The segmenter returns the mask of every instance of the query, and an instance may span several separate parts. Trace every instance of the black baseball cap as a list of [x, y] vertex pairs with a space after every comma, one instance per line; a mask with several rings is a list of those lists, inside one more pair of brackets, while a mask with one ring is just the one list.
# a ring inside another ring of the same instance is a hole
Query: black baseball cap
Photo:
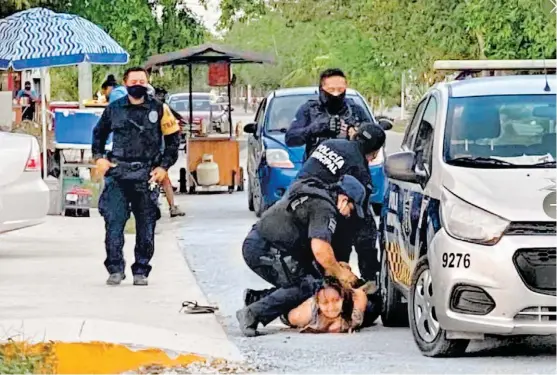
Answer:
[[357, 215], [361, 218], [365, 217], [364, 211], [365, 213], [364, 207], [366, 206], [365, 202], [366, 196], [366, 190], [364, 186], [354, 177], [350, 175], [343, 175], [337, 184], [342, 192], [351, 199], [354, 205]]
[[363, 123], [358, 127], [356, 135], [356, 139], [362, 144], [364, 153], [367, 154], [374, 152], [380, 149], [384, 145], [386, 138], [385, 131], [381, 127], [377, 125], [372, 123], [367, 122]]

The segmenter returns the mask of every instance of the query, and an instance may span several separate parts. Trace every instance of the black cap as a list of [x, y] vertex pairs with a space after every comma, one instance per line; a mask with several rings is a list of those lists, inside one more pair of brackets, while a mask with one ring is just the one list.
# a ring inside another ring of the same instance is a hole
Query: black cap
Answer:
[[364, 218], [365, 216], [364, 212], [366, 194], [366, 190], [364, 186], [354, 177], [350, 175], [343, 175], [337, 184], [343, 193], [351, 199], [354, 204], [355, 209], [357, 214], [360, 218]]
[[380, 149], [384, 145], [386, 137], [385, 131], [379, 126], [375, 124], [371, 123], [362, 123], [358, 128], [356, 138], [363, 146], [364, 153], [367, 154], [374, 152]]

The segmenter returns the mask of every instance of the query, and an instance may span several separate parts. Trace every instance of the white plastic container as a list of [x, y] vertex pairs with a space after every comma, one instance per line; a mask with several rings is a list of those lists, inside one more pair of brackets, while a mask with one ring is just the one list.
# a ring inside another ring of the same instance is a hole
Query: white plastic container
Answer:
[[202, 158], [202, 162], [198, 165], [196, 170], [197, 176], [197, 183], [202, 186], [211, 186], [219, 184], [219, 169], [218, 164], [213, 161], [213, 154], [204, 154]]

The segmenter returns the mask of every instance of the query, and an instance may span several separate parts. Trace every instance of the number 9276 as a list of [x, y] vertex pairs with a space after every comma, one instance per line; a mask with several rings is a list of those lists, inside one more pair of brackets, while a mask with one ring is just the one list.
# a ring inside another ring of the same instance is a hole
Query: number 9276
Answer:
[[470, 259], [470, 254], [456, 253], [442, 253], [442, 268], [469, 268], [471, 264]]

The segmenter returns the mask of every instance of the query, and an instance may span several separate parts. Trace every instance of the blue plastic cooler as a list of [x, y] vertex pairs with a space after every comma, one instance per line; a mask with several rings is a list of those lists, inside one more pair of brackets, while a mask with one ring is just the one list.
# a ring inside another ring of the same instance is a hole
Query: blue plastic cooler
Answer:
[[[92, 133], [101, 116], [104, 109], [98, 110], [91, 109], [77, 110], [57, 109], [55, 112], [55, 140], [57, 148], [64, 148], [69, 145], [72, 148], [83, 146], [83, 148], [90, 148], [92, 141]], [[112, 135], [110, 135], [107, 144], [112, 143]]]

